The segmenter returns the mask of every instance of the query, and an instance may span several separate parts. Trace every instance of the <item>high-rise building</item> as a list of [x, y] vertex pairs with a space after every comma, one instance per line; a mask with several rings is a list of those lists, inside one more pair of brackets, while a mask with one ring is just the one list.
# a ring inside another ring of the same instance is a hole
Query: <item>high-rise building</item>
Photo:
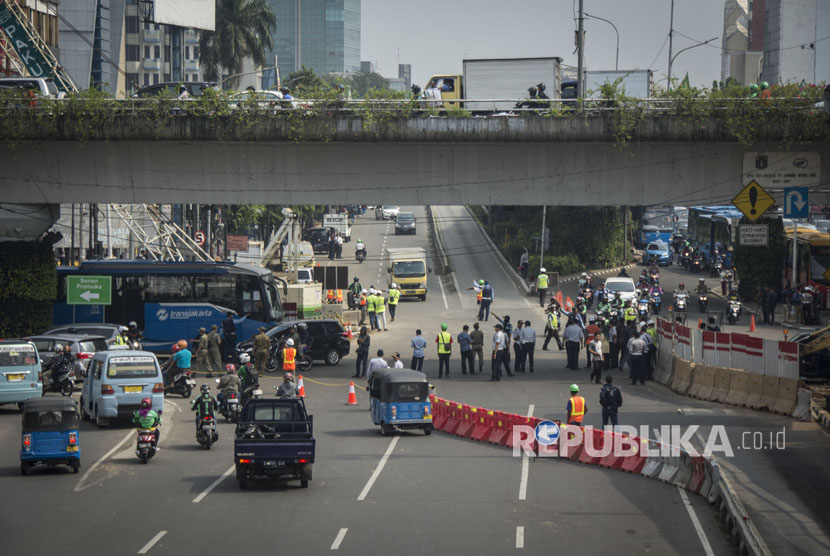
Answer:
[[[269, 62], [276, 60], [282, 82], [291, 73], [305, 66], [318, 74], [360, 72], [360, 30], [361, 0], [268, 0], [277, 18], [277, 28], [274, 34], [274, 46], [268, 57]], [[267, 70], [263, 77], [263, 88], [274, 86], [275, 71]]]
[[398, 77], [388, 79], [389, 89], [394, 91], [407, 92], [409, 91], [412, 83], [411, 80], [411, 64], [398, 64]]
[[722, 45], [722, 58], [721, 81], [725, 82], [731, 78], [744, 85], [757, 82], [760, 73], [763, 54], [762, 49], [752, 50], [761, 42], [752, 33], [757, 30], [756, 15], [760, 4], [760, 16], [761, 34], [763, 27], [763, 0], [756, 0], [755, 4], [747, 0], [726, 0], [724, 7], [724, 27]]
[[830, 11], [827, 0], [800, 0], [796, 2], [785, 0], [765, 0], [765, 31], [763, 69], [761, 79], [770, 83], [818, 83], [830, 81], [830, 41], [822, 40], [830, 35]]

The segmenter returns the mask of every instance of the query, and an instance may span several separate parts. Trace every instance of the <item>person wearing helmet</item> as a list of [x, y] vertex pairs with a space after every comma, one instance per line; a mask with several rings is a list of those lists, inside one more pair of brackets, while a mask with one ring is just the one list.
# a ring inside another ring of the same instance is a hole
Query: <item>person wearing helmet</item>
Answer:
[[366, 313], [368, 301], [368, 291], [365, 289], [363, 289], [360, 294], [358, 301], [358, 307], [360, 312], [358, 325], [363, 326], [365, 323], [366, 317]]
[[366, 309], [369, 319], [370, 331], [374, 330], [379, 329], [376, 312], [376, 307], [375, 290], [373, 286], [371, 286], [368, 291]]
[[293, 96], [291, 95], [288, 87], [282, 86], [279, 90], [282, 95], [283, 100], [293, 100]]
[[374, 302], [376, 318], [378, 329], [380, 331], [380, 325], [382, 321], [384, 331], [388, 331], [386, 317], [386, 300], [384, 297], [382, 290], [378, 289], [374, 297], [375, 303]]
[[579, 386], [573, 383], [569, 388], [571, 396], [566, 406], [567, 418], [566, 420], [567, 424], [581, 426], [583, 421], [584, 415], [588, 412], [588, 408], [585, 399], [579, 395]]
[[673, 295], [674, 295], [675, 301], [676, 303], [677, 298], [680, 297], [688, 296], [688, 292], [685, 288], [685, 284], [681, 282], [678, 286], [678, 289], [674, 291]]
[[467, 289], [467, 291], [474, 290], [476, 293], [477, 306], [481, 304], [482, 295], [482, 291], [484, 286], [484, 280], [473, 280], [473, 286]]
[[166, 387], [174, 383], [177, 376], [182, 373], [191, 371], [192, 354], [187, 347], [187, 340], [181, 340], [175, 344], [178, 348], [165, 366], [163, 373], [164, 383]]
[[200, 389], [200, 395], [191, 401], [191, 410], [196, 412], [195, 422], [197, 429], [197, 435], [201, 426], [201, 422], [205, 416], [210, 416], [215, 418], [215, 413], [218, 403], [216, 399], [211, 395], [209, 385], [203, 384]]
[[760, 83], [759, 89], [760, 93], [760, 98], [767, 99], [771, 98], [771, 92], [770, 87], [768, 82], [765, 81]]
[[754, 98], [752, 99], [758, 98], [758, 85], [754, 83], [753, 83], [749, 85], [749, 98]]
[[367, 255], [367, 251], [365, 243], [363, 242], [361, 238], [358, 238], [355, 244], [355, 255], [357, 259], [358, 253], [362, 253], [363, 258], [365, 259]]
[[391, 322], [395, 321], [396, 310], [398, 305], [401, 293], [399, 288], [397, 284], [393, 282], [391, 285], [391, 288], [388, 295], [388, 304]]
[[219, 379], [218, 387], [220, 391], [217, 398], [221, 406], [228, 398], [231, 393], [239, 393], [241, 385], [241, 382], [236, 373], [236, 368], [234, 364], [230, 363], [225, 366], [226, 374]]
[[57, 353], [49, 362], [46, 366], [48, 370], [44, 371], [42, 375], [43, 381], [43, 390], [46, 391], [54, 375], [56, 382], [63, 375], [74, 369], [75, 363], [75, 358], [73, 357], [70, 344], [61, 345], [56, 343], [55, 350]]
[[698, 295], [705, 295], [709, 292], [708, 288], [705, 284], [705, 280], [703, 277], [699, 277], [698, 283], [697, 290]]
[[125, 346], [128, 345], [128, 338], [127, 333], [129, 328], [125, 326], [119, 326], [118, 333], [112, 341], [113, 345], [121, 345]]
[[294, 346], [295, 344], [293, 338], [288, 338], [285, 343], [285, 346], [282, 351], [282, 365], [283, 371], [294, 371], [295, 369], [297, 351]]
[[243, 390], [254, 387], [258, 384], [258, 373], [250, 361], [250, 357], [248, 353], [242, 353], [239, 357], [240, 364], [237, 373], [237, 375], [240, 379]]
[[544, 308], [545, 306], [546, 297], [548, 292], [549, 280], [546, 269], [543, 267], [541, 267], [536, 282], [536, 286], [539, 297], [540, 306]]
[[128, 328], [127, 335], [129, 344], [140, 343], [143, 338], [143, 334], [138, 328], [136, 321], [130, 321], [128, 324]]
[[548, 95], [544, 92], [546, 88], [546, 86], [544, 83], [540, 83], [536, 85], [536, 88], [538, 92], [537, 94], [537, 98], [541, 100], [548, 99]]
[[277, 388], [276, 396], [282, 398], [297, 398], [297, 388], [295, 383], [293, 374], [290, 372], [285, 372], [283, 376], [283, 381]]
[[359, 280], [359, 278], [355, 276], [353, 279], [353, 283], [349, 286], [348, 295], [348, 307], [351, 309], [357, 308], [359, 299], [362, 291], [363, 291], [363, 287]]
[[453, 340], [452, 334], [448, 332], [448, 325], [445, 323], [441, 323], [441, 330], [436, 337], [435, 342], [437, 345], [437, 349], [439, 361], [439, 378], [443, 378], [444, 369], [448, 378], [450, 374], [449, 364]]
[[479, 309], [478, 320], [480, 321], [484, 320], [485, 321], [489, 320], [490, 310], [491, 305], [494, 300], [494, 290], [487, 280], [480, 284], [481, 290], [481, 301]]
[[137, 428], [146, 430], [155, 429], [154, 431], [156, 440], [156, 448], [158, 451], [159, 432], [158, 428], [161, 424], [161, 419], [158, 413], [152, 409], [152, 398], [143, 398], [140, 403], [140, 408], [133, 413], [133, 423], [137, 424]]
[[179, 87], [177, 99], [180, 100], [187, 100], [191, 98], [186, 86], [182, 84]]

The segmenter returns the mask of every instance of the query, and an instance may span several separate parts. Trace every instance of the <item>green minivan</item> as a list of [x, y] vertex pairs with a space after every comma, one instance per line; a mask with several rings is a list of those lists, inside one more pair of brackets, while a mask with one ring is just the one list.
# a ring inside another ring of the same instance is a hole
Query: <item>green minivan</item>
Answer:
[[0, 405], [17, 403], [21, 411], [26, 400], [42, 396], [41, 369], [41, 362], [36, 348], [33, 342], [26, 340], [0, 340]]

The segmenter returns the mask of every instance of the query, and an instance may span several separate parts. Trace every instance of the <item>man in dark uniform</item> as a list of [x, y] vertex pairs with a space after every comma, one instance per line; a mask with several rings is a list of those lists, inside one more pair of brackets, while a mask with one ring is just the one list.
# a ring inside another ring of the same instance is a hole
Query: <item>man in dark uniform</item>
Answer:
[[226, 319], [222, 320], [222, 325], [224, 336], [224, 358], [226, 362], [233, 362], [233, 352], [237, 342], [237, 334], [232, 312], [228, 312]]

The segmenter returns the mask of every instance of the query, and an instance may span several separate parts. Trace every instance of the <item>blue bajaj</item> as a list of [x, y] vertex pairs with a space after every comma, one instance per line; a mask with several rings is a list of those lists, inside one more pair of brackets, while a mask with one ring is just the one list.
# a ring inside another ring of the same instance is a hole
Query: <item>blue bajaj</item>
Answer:
[[37, 465], [68, 465], [76, 474], [80, 467], [81, 451], [79, 441], [79, 411], [75, 401], [68, 398], [47, 397], [27, 400], [23, 408], [20, 466], [21, 474], [25, 475]]
[[426, 375], [418, 371], [399, 369], [384, 369], [373, 372], [370, 382], [370, 407], [373, 423], [380, 426], [382, 435], [390, 435], [397, 429], [422, 429], [425, 435], [431, 434], [433, 427], [430, 399], [429, 398], [430, 388]]

